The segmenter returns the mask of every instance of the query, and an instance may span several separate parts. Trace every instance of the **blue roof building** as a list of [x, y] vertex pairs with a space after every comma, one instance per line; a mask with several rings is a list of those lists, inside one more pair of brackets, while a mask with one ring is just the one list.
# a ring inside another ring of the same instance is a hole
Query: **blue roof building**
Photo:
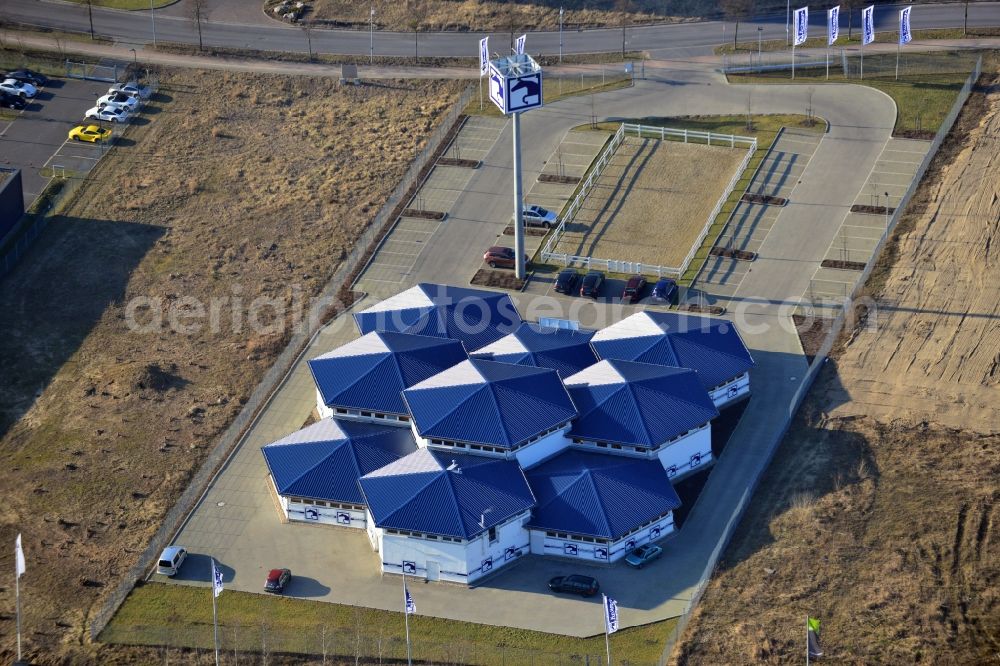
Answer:
[[376, 526], [453, 538], [468, 541], [530, 510], [536, 503], [521, 469], [517, 463], [501, 459], [425, 449], [419, 450], [361, 478], [360, 483], [368, 509]]
[[309, 361], [309, 366], [318, 390], [318, 403], [322, 414], [334, 413], [339, 416], [356, 415], [361, 411], [409, 418], [401, 391], [468, 358], [460, 341], [437, 337], [412, 335], [386, 331], [373, 331], [362, 337]]
[[[624, 542], [630, 537], [636, 540], [649, 539], [651, 529], [658, 539], [673, 528], [672, 511], [682, 505], [663, 468], [654, 460], [613, 456], [570, 449], [524, 472], [537, 502], [528, 529], [546, 532], [546, 551], [556, 550], [553, 554], [581, 556], [581, 549], [603, 546], [603, 553], [595, 549], [592, 555], [594, 559], [614, 560], [624, 554]], [[567, 554], [565, 544], [577, 549]], [[571, 536], [591, 538], [589, 540], [573, 540]]]
[[590, 345], [590, 341], [594, 334], [592, 331], [571, 330], [544, 326], [532, 323], [524, 323], [512, 333], [476, 351], [472, 357], [501, 362], [552, 369], [557, 371], [563, 379], [597, 362], [597, 358]]
[[569, 432], [570, 437], [591, 442], [603, 442], [624, 445], [627, 449], [643, 453], [654, 451], [694, 429], [703, 427], [719, 414], [693, 370], [617, 360], [604, 360], [564, 380], [565, 384], [579, 413]]
[[[364, 525], [363, 499], [357, 479], [416, 451], [416, 445], [410, 430], [391, 426], [330, 419], [323, 419], [280, 440], [261, 448], [277, 493], [282, 499], [283, 508], [290, 519], [305, 519], [360, 527]], [[352, 520], [338, 518], [336, 509], [345, 509]]]
[[[632, 315], [595, 333], [590, 344], [600, 359], [617, 359], [662, 365], [689, 368], [696, 371], [703, 387], [708, 390], [717, 406], [749, 392], [748, 372], [755, 364], [735, 325], [728, 321], [669, 312], [644, 311]], [[738, 382], [737, 391], [732, 391], [734, 382]]]
[[408, 389], [403, 392], [416, 432], [429, 445], [456, 447], [488, 453], [503, 454], [533, 443], [562, 428], [578, 414], [557, 373], [553, 370], [474, 359], [469, 359]]
[[362, 335], [375, 330], [392, 331], [453, 339], [464, 343], [467, 351], [474, 351], [514, 331], [523, 322], [508, 294], [499, 292], [426, 283], [422, 283], [353, 315]]

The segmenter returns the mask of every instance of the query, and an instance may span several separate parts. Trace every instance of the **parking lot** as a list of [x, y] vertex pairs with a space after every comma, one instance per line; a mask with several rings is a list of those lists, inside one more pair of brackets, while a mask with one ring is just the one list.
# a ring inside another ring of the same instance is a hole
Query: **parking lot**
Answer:
[[97, 98], [106, 92], [110, 83], [77, 79], [51, 78], [34, 99], [12, 120], [0, 123], [0, 165], [21, 169], [26, 209], [44, 188], [51, 176], [51, 166], [57, 165], [68, 175], [85, 173], [93, 167], [105, 148], [99, 145], [67, 143], [68, 131], [83, 120], [85, 111], [93, 106]]

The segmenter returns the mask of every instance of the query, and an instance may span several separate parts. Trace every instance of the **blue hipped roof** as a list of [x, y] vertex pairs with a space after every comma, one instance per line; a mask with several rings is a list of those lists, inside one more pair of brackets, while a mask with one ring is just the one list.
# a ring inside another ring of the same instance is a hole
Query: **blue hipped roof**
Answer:
[[597, 362], [597, 358], [589, 344], [595, 332], [554, 328], [532, 323], [524, 323], [512, 333], [491, 344], [476, 351], [473, 357], [502, 362], [553, 369], [565, 378]]
[[363, 477], [359, 481], [369, 510], [377, 527], [399, 529], [469, 539], [531, 508], [536, 503], [523, 473], [516, 462], [495, 458], [422, 449]]
[[751, 369], [755, 363], [734, 325], [729, 321], [669, 312], [644, 311], [632, 315], [596, 333], [592, 339], [591, 344], [598, 357], [604, 359], [616, 359], [695, 369], [704, 388], [710, 389], [720, 385]]
[[418, 433], [425, 438], [436, 438], [511, 448], [538, 434], [572, 419], [577, 412], [556, 372], [552, 370], [474, 359], [469, 359], [404, 391], [403, 395]]
[[468, 351], [473, 351], [493, 342], [516, 329], [522, 322], [510, 297], [504, 293], [428, 283], [422, 283], [353, 315], [357, 326], [363, 335], [377, 329], [454, 339], [463, 342]]
[[565, 384], [580, 414], [570, 429], [570, 436], [588, 439], [651, 447], [656, 447], [691, 429], [705, 424], [719, 414], [693, 370], [617, 360], [604, 360], [564, 380]]
[[419, 336], [392, 332], [374, 331], [312, 360], [308, 364], [325, 405], [402, 415], [406, 415], [406, 407], [401, 394], [403, 390], [468, 358], [460, 341], [428, 336]]
[[364, 499], [358, 486], [358, 478], [413, 452], [416, 447], [411, 431], [405, 428], [333, 419], [324, 419], [262, 448], [262, 452], [278, 492], [282, 495], [356, 504], [364, 504]]
[[659, 461], [572, 450], [568, 450], [524, 472], [537, 501], [529, 527], [616, 540], [645, 523], [679, 507], [681, 503]]

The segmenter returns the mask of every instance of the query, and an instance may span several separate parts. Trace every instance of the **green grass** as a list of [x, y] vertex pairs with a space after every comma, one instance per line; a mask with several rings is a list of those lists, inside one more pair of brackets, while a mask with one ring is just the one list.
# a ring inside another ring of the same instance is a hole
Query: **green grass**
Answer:
[[[127, 10], [150, 10], [150, 0], [92, 0], [93, 6], [98, 7]], [[152, 4], [154, 8], [164, 7], [173, 4], [179, 0], [152, 0]], [[87, 4], [87, 0], [68, 0], [80, 4]]]
[[[915, 132], [927, 139], [936, 132], [953, 105], [958, 93], [969, 74], [965, 73], [921, 74], [901, 77], [897, 82], [891, 76], [867, 77], [863, 80], [855, 78], [847, 79], [841, 74], [830, 78], [830, 83], [842, 83], [847, 82], [872, 87], [888, 94], [896, 104], [898, 110], [893, 134], [904, 135]], [[814, 85], [826, 83], [825, 72], [799, 69], [793, 82], [789, 71], [767, 72], [760, 74], [729, 74], [729, 82], [736, 84], [746, 84], [789, 83]]]
[[[260, 651], [263, 636], [269, 651], [320, 654], [324, 638], [330, 654], [376, 657], [380, 645], [383, 658], [405, 658], [404, 620], [401, 613], [227, 590], [217, 599], [222, 651]], [[605, 652], [604, 635], [584, 639], [505, 627], [496, 627], [416, 615], [409, 618], [414, 660], [427, 663], [501, 664], [583, 662], [585, 654], [593, 661]], [[100, 642], [210, 649], [213, 641], [212, 606], [209, 588], [149, 583], [136, 587], [99, 638]], [[661, 655], [666, 638], [676, 626], [676, 618], [644, 626], [621, 630], [612, 637], [612, 648], [618, 663], [655, 664]]]
[[[786, 126], [809, 127], [807, 116], [790, 114], [750, 115], [751, 125], [748, 129], [746, 115], [665, 117], [635, 119], [624, 121], [654, 127], [666, 127], [754, 137], [758, 140], [757, 148], [744, 172], [713, 222], [701, 246], [696, 252], [688, 269], [678, 280], [679, 285], [690, 286], [708, 256], [709, 251], [721, 233], [742, 195], [746, 190], [758, 165], [762, 161], [781, 128]], [[595, 126], [585, 125], [576, 129], [615, 132], [620, 122], [599, 123]], [[814, 117], [812, 127], [818, 132], [825, 131], [826, 121]]]
[[[1000, 36], [1000, 28], [973, 28], [966, 36], [960, 28], [951, 28], [916, 30], [912, 31], [914, 41], [922, 41]], [[715, 54], [727, 54], [753, 52], [758, 52], [758, 43], [752, 39], [739, 41], [735, 49], [732, 42], [715, 47]], [[856, 25], [849, 40], [845, 26], [841, 26], [840, 36], [831, 48], [839, 48], [849, 46], [857, 46], [861, 44], [861, 31]], [[765, 52], [790, 50], [790, 47], [785, 40], [766, 40], [759, 43], [760, 50]], [[889, 43], [894, 44], [898, 42], [898, 32], [876, 32], [875, 43]], [[798, 48], [826, 48], [827, 42], [824, 29], [823, 36], [811, 38]], [[755, 35], [755, 30], [747, 33]]]
[[[560, 76], [556, 74], [546, 76], [543, 88], [544, 104], [550, 104], [566, 98], [583, 94], [597, 93], [630, 87], [632, 83], [632, 76], [621, 73], [618, 67], [613, 73], [609, 72], [606, 76], [589, 74], [584, 76]], [[483, 103], [481, 111], [478, 94], [474, 97], [464, 111], [467, 115], [474, 115], [498, 117], [502, 115], [499, 109], [489, 100], [486, 80], [481, 78], [480, 83], [483, 94]]]

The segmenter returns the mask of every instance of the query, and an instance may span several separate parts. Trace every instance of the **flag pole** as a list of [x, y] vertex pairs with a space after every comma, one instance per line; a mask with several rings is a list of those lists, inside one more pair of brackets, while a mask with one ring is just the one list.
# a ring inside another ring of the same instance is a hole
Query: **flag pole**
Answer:
[[21, 573], [17, 560], [15, 556], [15, 565], [16, 573], [15, 577], [16, 595], [16, 623], [17, 645], [17, 659], [20, 663], [22, 659], [21, 636], [21, 612], [19, 590], [19, 580]]
[[895, 72], [895, 80], [898, 80], [901, 43], [901, 39], [897, 39], [897, 54]]
[[611, 666], [611, 635], [608, 631], [608, 599], [605, 595], [601, 610], [601, 614], [604, 615], [604, 647], [608, 653], [608, 666]]
[[795, 75], [795, 40], [793, 40], [792, 49], [792, 75], [791, 77], [794, 81]]
[[806, 666], [809, 666], [810, 662], [809, 634], [809, 617], [807, 612], [806, 625]]
[[406, 595], [407, 591], [406, 586], [405, 567], [403, 570], [403, 589], [404, 611], [405, 627], [407, 650], [407, 660], [408, 666], [412, 666], [411, 648], [409, 628], [408, 618], [409, 614]]
[[214, 558], [211, 559], [212, 573], [212, 584], [211, 588], [213, 603], [213, 614], [214, 636], [215, 660], [216, 666], [219, 666], [219, 648], [218, 633], [216, 593], [216, 568]]

